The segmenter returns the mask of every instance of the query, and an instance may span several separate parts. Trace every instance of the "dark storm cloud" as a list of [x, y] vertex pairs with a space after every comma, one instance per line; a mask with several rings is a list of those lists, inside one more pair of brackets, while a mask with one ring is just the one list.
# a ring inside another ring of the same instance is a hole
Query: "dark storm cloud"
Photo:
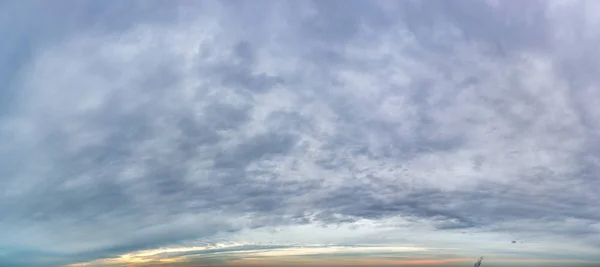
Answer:
[[[25, 4], [8, 1], [2, 4], [11, 10], [41, 15], [25, 22], [12, 15], [0, 24], [0, 31], [10, 42], [0, 45], [0, 73], [3, 112], [0, 122], [0, 174], [5, 178], [0, 181], [0, 227], [10, 233], [0, 238], [0, 245], [12, 244], [40, 259], [46, 253], [80, 261], [211, 237], [219, 233], [298, 224], [351, 224], [363, 219], [382, 220], [397, 216], [428, 222], [434, 232], [477, 230], [531, 236], [553, 236], [598, 245], [599, 198], [593, 191], [597, 167], [596, 120], [600, 113], [591, 99], [599, 95], [589, 87], [596, 85], [593, 41], [599, 37], [589, 31], [594, 22], [578, 22], [572, 19], [583, 11], [577, 3], [570, 5], [566, 14], [544, 2], [426, 1], [321, 1], [285, 4], [265, 1], [256, 4], [207, 2], [166, 5], [158, 2]], [[21, 252], [0, 254], [0, 263], [16, 263]], [[557, 30], [574, 29], [574, 37], [556, 37]], [[586, 71], [565, 71], [581, 62]], [[581, 42], [581, 52], [569, 40]]]

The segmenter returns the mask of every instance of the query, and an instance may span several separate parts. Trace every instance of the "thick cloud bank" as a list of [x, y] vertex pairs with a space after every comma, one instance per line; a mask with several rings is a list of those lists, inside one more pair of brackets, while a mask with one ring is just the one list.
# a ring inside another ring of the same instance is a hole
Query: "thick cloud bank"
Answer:
[[517, 239], [534, 258], [555, 255], [595, 261], [587, 252], [600, 248], [599, 142], [600, 100], [600, 5], [594, 1], [256, 1], [246, 2], [70, 1], [2, 1], [0, 5], [0, 171], [0, 265], [43, 266], [87, 261], [168, 246], [199, 246], [197, 242], [274, 242], [272, 246], [296, 247], [299, 243], [326, 245], [407, 244], [417, 248], [454, 247], [500, 251]]

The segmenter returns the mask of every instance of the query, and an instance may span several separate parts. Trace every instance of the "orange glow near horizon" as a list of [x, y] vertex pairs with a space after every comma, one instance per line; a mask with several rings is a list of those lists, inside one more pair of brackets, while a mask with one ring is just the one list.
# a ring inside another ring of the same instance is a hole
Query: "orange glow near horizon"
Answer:
[[[205, 262], [203, 258], [195, 258], [193, 254], [189, 257], [171, 257], [159, 258], [134, 259], [123, 257], [108, 259], [103, 259], [90, 262], [68, 265], [70, 267], [74, 267], [79, 266], [83, 267], [118, 266], [139, 267], [160, 266], [170, 266], [175, 263], [182, 267], [199, 266], [221, 266], [274, 267], [287, 266], [291, 267], [310, 266], [329, 266], [333, 267], [350, 266], [356, 267], [361, 266], [412, 266], [416, 267], [421, 266], [453, 266], [466, 264], [470, 264], [475, 260], [471, 258], [426, 259], [385, 259], [377, 258], [372, 255], [356, 255], [339, 257], [340, 255], [326, 253], [320, 254], [315, 258], [310, 258], [305, 255], [261, 256], [252, 253], [242, 252], [236, 252], [232, 253], [220, 253], [210, 254], [210, 256], [223, 256], [223, 262], [217, 265]], [[490, 259], [486, 262], [505, 263], [511, 264], [518, 263], [586, 263], [586, 261], [574, 260], [554, 260], [532, 259], [518, 259]], [[241, 258], [228, 260], [227, 259], [230, 255], [234, 255]]]
[[472, 261], [472, 259], [461, 258], [449, 259], [423, 260], [404, 260], [382, 259], [359, 259], [352, 257], [351, 258], [341, 259], [337, 258], [335, 259], [317, 259], [295, 258], [266, 259], [260, 258], [248, 258], [239, 260], [231, 261], [229, 265], [238, 266], [280, 266], [283, 264], [287, 265], [302, 266], [324, 265], [329, 266], [371, 266], [375, 265], [380, 266], [398, 266], [407, 265], [411, 266], [428, 265], [442, 265], [451, 263], [466, 262]]
[[[68, 265], [66, 267], [115, 266], [146, 267], [167, 265], [176, 263], [180, 266], [216, 266], [207, 262], [218, 258], [220, 266], [265, 266], [269, 267], [290, 266], [445, 266], [457, 264], [463, 265], [474, 262], [474, 258], [455, 257], [429, 259], [430, 253], [426, 253], [432, 249], [421, 247], [390, 246], [368, 247], [321, 246], [294, 247], [271, 249], [249, 249], [239, 244], [229, 245], [230, 251], [214, 251], [207, 253], [212, 247], [193, 246], [189, 247], [165, 248], [138, 251], [125, 254], [112, 258], [100, 259], [88, 262]], [[486, 260], [487, 262], [504, 263], [586, 263], [585, 261], [569, 260], [555, 260], [512, 258], [504, 257]], [[381, 257], [381, 253], [399, 258]], [[182, 257], [181, 252], [193, 252], [188, 255]]]
[[[259, 249], [249, 250], [242, 248], [238, 250], [223, 252], [214, 252], [209, 255], [221, 255], [234, 254], [239, 256], [244, 254], [242, 261], [249, 259], [277, 259], [311, 255], [334, 255], [345, 252], [365, 253], [372, 252], [385, 252], [389, 253], [408, 252], [426, 251], [428, 248], [395, 246], [383, 247], [356, 247], [330, 246], [328, 247], [301, 247], [273, 249]], [[186, 257], [169, 257], [168, 253], [189, 252], [201, 252], [215, 247], [179, 247], [177, 248], [165, 248], [139, 251], [125, 254], [114, 258], [100, 259], [88, 262], [68, 265], [68, 267], [78, 267], [102, 265], [104, 266], [117, 265], [145, 264], [151, 262], [180, 262], [185, 261]], [[236, 244], [227, 247], [234, 248], [242, 244]], [[229, 261], [231, 263], [236, 261]]]

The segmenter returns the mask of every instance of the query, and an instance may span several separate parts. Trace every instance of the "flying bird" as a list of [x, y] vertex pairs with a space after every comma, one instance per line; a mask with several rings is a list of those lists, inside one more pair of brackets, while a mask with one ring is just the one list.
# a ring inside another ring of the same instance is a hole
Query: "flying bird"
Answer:
[[483, 259], [483, 255], [482, 257], [480, 257], [478, 261], [474, 264], [474, 267], [480, 267]]

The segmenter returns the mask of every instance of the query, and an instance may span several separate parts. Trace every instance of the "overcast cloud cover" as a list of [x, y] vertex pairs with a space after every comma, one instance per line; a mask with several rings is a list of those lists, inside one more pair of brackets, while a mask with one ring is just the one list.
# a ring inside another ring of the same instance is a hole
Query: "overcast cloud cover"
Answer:
[[333, 264], [355, 263], [367, 265], [420, 264], [469, 266], [481, 255], [487, 256], [489, 267], [504, 263], [567, 264], [600, 262], [600, 165], [600, 1], [408, 1], [26, 1], [0, 1], [0, 266], [55, 266], [79, 263], [83, 266], [120, 266], [128, 262], [148, 267], [163, 263], [179, 266]]

